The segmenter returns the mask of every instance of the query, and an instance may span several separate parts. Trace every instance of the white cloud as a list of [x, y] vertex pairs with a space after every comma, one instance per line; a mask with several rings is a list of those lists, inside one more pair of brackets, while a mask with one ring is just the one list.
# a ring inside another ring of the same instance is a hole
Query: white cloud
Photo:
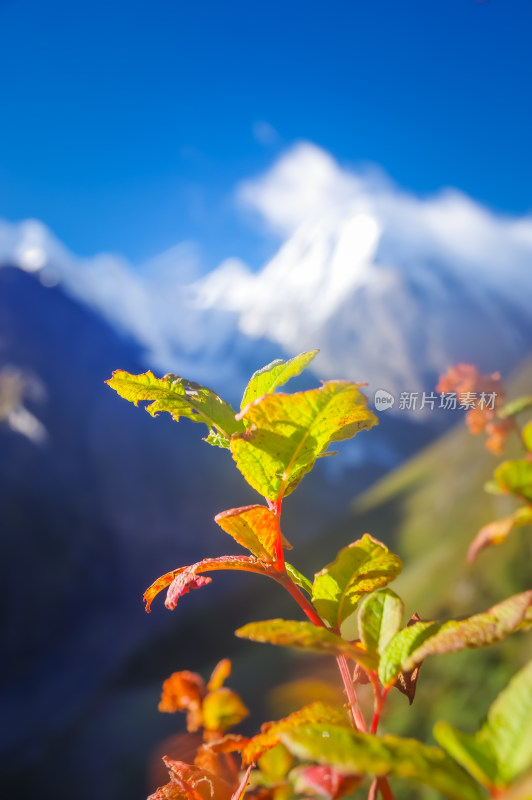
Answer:
[[513, 326], [513, 318], [528, 318], [532, 291], [532, 218], [514, 218], [494, 213], [456, 190], [446, 189], [429, 198], [403, 191], [381, 175], [356, 172], [337, 163], [329, 154], [309, 143], [299, 143], [284, 153], [267, 172], [236, 187], [239, 206], [254, 212], [267, 227], [282, 237], [278, 252], [255, 274], [235, 254], [204, 277], [198, 247], [182, 242], [138, 270], [118, 256], [106, 254], [82, 260], [67, 251], [41, 223], [29, 222], [16, 226], [0, 222], [0, 262], [12, 259], [24, 269], [52, 269], [66, 289], [101, 311], [112, 322], [136, 336], [148, 349], [155, 368], [183, 370], [206, 380], [219, 362], [219, 377], [232, 376], [227, 360], [238, 332], [252, 338], [269, 340], [288, 355], [320, 346], [321, 354], [315, 365], [322, 376], [369, 380], [376, 389], [422, 389], [423, 374], [444, 369], [451, 360], [476, 360], [481, 352], [491, 352], [494, 360], [509, 357], [525, 334]]

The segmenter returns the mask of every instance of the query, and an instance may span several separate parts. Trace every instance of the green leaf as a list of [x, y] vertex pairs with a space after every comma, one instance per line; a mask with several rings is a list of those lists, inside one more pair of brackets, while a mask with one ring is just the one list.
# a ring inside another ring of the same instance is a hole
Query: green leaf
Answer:
[[286, 571], [294, 583], [304, 590], [310, 595], [312, 595], [312, 584], [309, 579], [300, 572], [292, 565], [285, 561], [285, 567]]
[[406, 671], [404, 666], [411, 654], [417, 650], [427, 638], [439, 629], [439, 624], [431, 621], [419, 621], [399, 631], [390, 641], [381, 656], [378, 672], [380, 682], [385, 686], [392, 685], [400, 673]]
[[262, 774], [273, 784], [279, 783], [284, 780], [293, 763], [293, 757], [285, 747], [280, 743], [263, 754], [258, 760], [258, 766]]
[[437, 722], [434, 728], [434, 737], [439, 744], [450, 756], [470, 773], [475, 779], [489, 790], [496, 786], [497, 774], [497, 761], [496, 756], [489, 742], [480, 740], [477, 735], [464, 734], [446, 722]]
[[298, 710], [278, 721], [264, 724], [259, 734], [253, 737], [241, 748], [243, 765], [245, 766], [257, 760], [263, 753], [279, 744], [281, 734], [305, 724], [327, 722], [339, 728], [343, 725], [350, 729], [350, 723], [344, 709], [340, 707], [330, 706], [320, 702], [315, 702]]
[[404, 604], [397, 594], [390, 589], [386, 588], [374, 592], [363, 599], [360, 604], [358, 612], [358, 628], [360, 637], [367, 650], [371, 653], [380, 655], [396, 633], [400, 630], [404, 611]]
[[249, 711], [242, 701], [238, 694], [226, 687], [222, 687], [207, 694], [203, 702], [202, 708], [203, 718], [203, 725], [206, 730], [224, 732], [229, 728], [239, 724], [245, 718], [249, 715]]
[[523, 442], [526, 448], [530, 452], [532, 452], [532, 421], [524, 426], [521, 433]]
[[258, 622], [250, 623], [235, 631], [236, 636], [258, 642], [282, 646], [287, 646], [317, 652], [331, 652], [338, 655], [343, 654], [347, 655], [367, 669], [375, 669], [377, 662], [374, 656], [368, 653], [364, 647], [356, 642], [348, 642], [327, 629], [315, 626], [313, 623], [305, 621], [295, 621], [279, 619], [274, 619]]
[[513, 596], [484, 612], [460, 621], [451, 620], [445, 623], [425, 622], [418, 622], [398, 632], [392, 639], [382, 655], [379, 667], [379, 678], [385, 686], [392, 685], [400, 671], [409, 671], [424, 660], [428, 655], [455, 652], [468, 648], [475, 648], [487, 646], [503, 640], [509, 634], [519, 629], [522, 623], [527, 617], [527, 612], [532, 603], [532, 590]]
[[480, 551], [487, 547], [501, 544], [505, 541], [511, 531], [515, 528], [521, 527], [532, 524], [532, 507], [526, 506], [517, 509], [514, 513], [506, 517], [494, 521], [482, 527], [469, 547], [467, 558], [468, 563], [472, 563]]
[[278, 501], [293, 491], [305, 473], [311, 470], [316, 460], [332, 442], [351, 438], [361, 430], [369, 428], [378, 422], [375, 416], [367, 407], [367, 398], [359, 391], [358, 384], [340, 381], [325, 382], [321, 388], [293, 394], [267, 394], [244, 408], [236, 419], [245, 421], [247, 432], [235, 435], [231, 441], [231, 449], [238, 468], [251, 486], [268, 499]]
[[248, 506], [232, 509], [220, 513], [215, 516], [215, 520], [225, 532], [232, 536], [237, 542], [246, 548], [258, 558], [270, 562], [275, 561], [276, 543], [281, 534], [279, 526], [279, 517], [271, 510], [265, 506], [257, 505]]
[[487, 721], [478, 734], [479, 739], [490, 744], [497, 757], [499, 779], [507, 786], [532, 765], [532, 660], [510, 681], [506, 688], [501, 692], [489, 710]]
[[497, 416], [500, 418], [504, 418], [514, 416], [528, 409], [532, 408], [532, 396], [524, 396], [511, 401], [507, 403], [501, 408], [498, 411]]
[[380, 737], [329, 724], [306, 724], [295, 729], [282, 732], [280, 738], [289, 750], [300, 759], [313, 761], [331, 766], [344, 774], [368, 774], [378, 776], [394, 776], [430, 786], [453, 800], [481, 800], [484, 796], [478, 785], [470, 776], [439, 748], [426, 746], [413, 739], [404, 739], [390, 735]]
[[182, 417], [207, 425], [209, 433], [205, 441], [213, 445], [228, 449], [231, 435], [245, 431], [242, 421], [236, 419], [234, 409], [211, 390], [198, 384], [186, 380], [176, 375], [169, 374], [160, 379], [154, 376], [151, 371], [140, 375], [133, 375], [118, 369], [106, 383], [125, 399], [133, 402], [136, 406], [143, 401], [151, 401], [146, 409], [153, 417], [162, 411], [168, 412], [177, 421]]
[[319, 352], [318, 350], [311, 351], [302, 353], [286, 361], [279, 359], [272, 362], [254, 373], [251, 378], [245, 390], [241, 404], [241, 409], [245, 409], [245, 406], [266, 394], [275, 392], [277, 388], [287, 383], [292, 378], [302, 373]]
[[501, 489], [505, 492], [509, 492], [526, 499], [527, 501], [532, 502], [532, 462], [525, 459], [506, 461], [499, 465], [494, 473], [494, 478]]
[[318, 614], [331, 627], [339, 631], [342, 624], [354, 611], [361, 597], [372, 592], [376, 589], [385, 586], [399, 574], [402, 566], [400, 558], [389, 551], [387, 547], [366, 533], [362, 538], [342, 549], [335, 560], [316, 574], [313, 586], [312, 599]]

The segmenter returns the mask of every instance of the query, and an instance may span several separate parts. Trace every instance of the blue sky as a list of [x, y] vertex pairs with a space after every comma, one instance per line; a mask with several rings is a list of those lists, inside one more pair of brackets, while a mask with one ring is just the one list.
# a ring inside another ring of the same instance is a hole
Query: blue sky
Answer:
[[239, 183], [267, 169], [288, 146], [301, 139], [312, 141], [346, 165], [377, 164], [403, 187], [425, 195], [452, 184], [500, 212], [521, 213], [531, 210], [532, 52], [530, 46], [532, 7], [530, 0], [306, 0], [198, 0], [189, 3], [178, 0], [92, 0], [91, 4], [67, 0], [0, 0], [0, 109], [0, 216], [12, 222], [33, 216], [45, 222], [68, 247], [82, 256], [105, 250], [122, 253], [137, 264], [183, 240], [199, 241], [209, 267], [229, 255], [238, 255], [257, 267], [276, 244], [236, 206], [235, 189]]

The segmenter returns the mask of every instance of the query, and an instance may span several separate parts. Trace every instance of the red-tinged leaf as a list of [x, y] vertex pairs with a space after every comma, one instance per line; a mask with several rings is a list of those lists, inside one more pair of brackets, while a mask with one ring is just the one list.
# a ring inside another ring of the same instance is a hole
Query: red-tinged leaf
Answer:
[[247, 765], [255, 761], [264, 753], [278, 744], [282, 733], [306, 724], [324, 722], [340, 726], [344, 725], [350, 728], [350, 723], [343, 708], [328, 706], [320, 702], [316, 702], [299, 710], [276, 722], [265, 723], [261, 729], [261, 733], [253, 737], [242, 750], [243, 763]]
[[213, 773], [200, 767], [164, 757], [163, 760], [169, 771], [171, 780], [167, 785], [159, 788], [156, 792], [149, 796], [148, 800], [231, 800], [232, 787], [229, 783]]
[[275, 392], [277, 388], [285, 384], [292, 378], [300, 374], [317, 355], [317, 350], [302, 353], [286, 361], [278, 359], [258, 370], [253, 374], [244, 393], [241, 405], [242, 410], [249, 404], [265, 394], [269, 394]]
[[172, 674], [163, 684], [161, 700], [158, 707], [159, 711], [171, 713], [182, 711], [187, 711], [187, 730], [194, 733], [202, 724], [202, 717], [201, 706], [206, 693], [204, 682], [198, 674], [187, 671], [180, 671]]
[[165, 605], [170, 610], [174, 609], [179, 598], [193, 589], [198, 589], [212, 582], [212, 578], [197, 575], [194, 571], [193, 567], [188, 567], [181, 573], [174, 578], [168, 590]]
[[219, 739], [207, 743], [204, 745], [215, 753], [223, 754], [237, 752], [241, 752], [251, 739], [237, 734], [226, 734]]
[[359, 601], [364, 595], [388, 584], [399, 574], [402, 564], [398, 556], [390, 552], [386, 546], [366, 533], [361, 539], [354, 542], [340, 551], [336, 559], [316, 574], [314, 581], [312, 595], [313, 604], [321, 618], [332, 628], [339, 630], [346, 619], [354, 612]]
[[244, 507], [231, 509], [217, 514], [215, 520], [221, 528], [256, 557], [267, 562], [273, 562], [275, 558], [275, 545], [280, 536], [279, 517], [270, 509], [265, 506], [257, 505], [252, 505]]
[[321, 653], [330, 652], [339, 655], [343, 654], [347, 655], [367, 669], [376, 669], [378, 661], [374, 655], [367, 652], [364, 646], [357, 642], [348, 642], [332, 632], [322, 627], [318, 627], [308, 621], [296, 621], [280, 619], [275, 619], [247, 624], [235, 632], [238, 637], [245, 638], [258, 642], [282, 646], [287, 646]]
[[151, 401], [146, 409], [153, 417], [162, 411], [168, 412], [177, 421], [182, 417], [205, 424], [210, 432], [206, 440], [210, 444], [225, 448], [229, 448], [229, 442], [232, 435], [245, 430], [243, 423], [235, 418], [235, 410], [212, 390], [169, 373], [159, 380], [151, 371], [140, 375], [133, 375], [118, 369], [106, 383], [122, 397], [137, 406], [139, 402]]
[[326, 798], [328, 800], [335, 800], [348, 794], [352, 794], [360, 785], [362, 781], [362, 776], [352, 775], [345, 775], [331, 767], [318, 765], [316, 766], [302, 767], [296, 772], [295, 791], [299, 794], [308, 793]]
[[532, 524], [532, 506], [526, 506], [518, 509], [512, 514], [507, 517], [496, 520], [480, 529], [469, 548], [467, 558], [468, 563], [472, 563], [480, 551], [485, 548], [503, 543], [514, 528], [521, 527]]
[[228, 677], [230, 676], [232, 667], [231, 660], [226, 658], [219, 661], [213, 670], [207, 687], [209, 692], [215, 691], [223, 686]]
[[150, 794], [147, 800], [183, 800], [188, 796], [174, 783], [169, 783], [166, 785], [158, 788], [154, 793]]
[[165, 574], [157, 579], [145, 592], [143, 598], [146, 604], [146, 612], [150, 613], [152, 600], [164, 589], [170, 585], [176, 576], [183, 572], [186, 567], [182, 567]]
[[250, 485], [269, 500], [278, 501], [295, 489], [302, 477], [312, 469], [317, 458], [324, 453], [332, 442], [351, 438], [361, 430], [370, 428], [377, 423], [376, 417], [367, 407], [367, 399], [359, 390], [360, 385], [343, 381], [331, 381], [323, 384], [321, 388], [293, 394], [267, 394], [246, 406], [236, 418], [244, 420], [247, 429], [245, 433], [233, 435], [231, 449], [238, 467]]
[[176, 603], [180, 596], [191, 588], [197, 588], [203, 584], [197, 582], [197, 576], [205, 572], [228, 570], [248, 571], [268, 576], [272, 575], [267, 566], [254, 557], [238, 556], [224, 556], [212, 559], [206, 559], [190, 566], [177, 569], [161, 577], [150, 586], [143, 596], [146, 602], [146, 608], [148, 612], [155, 596], [167, 586], [170, 586], [165, 604], [167, 608], [171, 609], [175, 608]]
[[443, 623], [418, 622], [400, 631], [393, 638], [384, 652], [379, 665], [379, 678], [384, 685], [392, 685], [400, 672], [411, 670], [429, 655], [456, 652], [468, 648], [475, 648], [487, 646], [503, 640], [511, 633], [517, 631], [527, 618], [527, 613], [532, 604], [532, 590], [508, 598], [487, 611], [462, 620]]

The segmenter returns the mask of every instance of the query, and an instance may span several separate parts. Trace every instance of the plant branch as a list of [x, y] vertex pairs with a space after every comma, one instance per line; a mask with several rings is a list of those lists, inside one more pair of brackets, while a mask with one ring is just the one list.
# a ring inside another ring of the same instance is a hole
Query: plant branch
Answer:
[[395, 799], [387, 778], [383, 776], [376, 779], [377, 781], [378, 788], [381, 793], [383, 800], [395, 800]]
[[310, 602], [300, 589], [292, 580], [285, 571], [277, 576], [273, 576], [291, 595], [311, 622], [318, 627], [326, 627]]
[[347, 696], [355, 728], [363, 732], [367, 732], [367, 725], [359, 704], [345, 655], [339, 655], [336, 658], [339, 669]]

